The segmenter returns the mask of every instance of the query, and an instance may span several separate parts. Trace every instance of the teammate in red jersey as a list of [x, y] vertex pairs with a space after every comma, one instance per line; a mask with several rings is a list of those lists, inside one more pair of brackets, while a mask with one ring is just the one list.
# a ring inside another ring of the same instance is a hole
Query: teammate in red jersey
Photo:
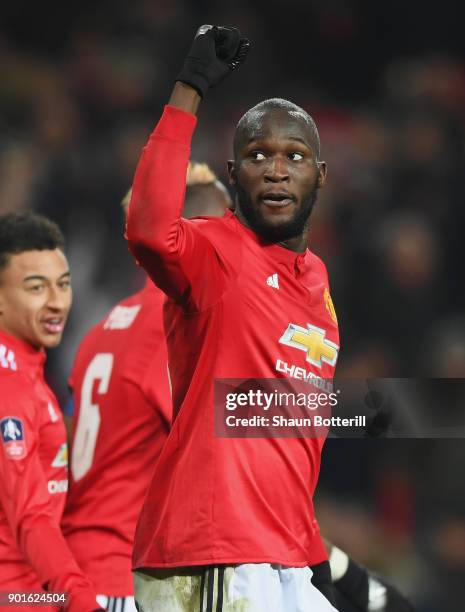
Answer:
[[[63, 251], [63, 237], [57, 226], [45, 218], [31, 213], [0, 216], [0, 443], [0, 592], [29, 592], [33, 591], [70, 592], [68, 611], [82, 612], [100, 609], [93, 586], [80, 569], [70, 551], [60, 530], [60, 524], [67, 488], [67, 447], [62, 415], [55, 398], [45, 381], [43, 371], [45, 356], [44, 348], [53, 348], [60, 342], [72, 299], [69, 267]], [[37, 608], [25, 605], [20, 608], [26, 610]]]
[[235, 213], [221, 219], [185, 220], [181, 218], [187, 164], [200, 96], [244, 60], [247, 44], [236, 30], [206, 27], [199, 31], [164, 114], [147, 145], [136, 172], [126, 232], [132, 252], [167, 296], [165, 318], [174, 410], [174, 425], [157, 463], [137, 527], [134, 557], [136, 599], [144, 611], [161, 610], [220, 609], [241, 604], [255, 611], [334, 610], [331, 604], [312, 584], [310, 566], [328, 563], [314, 515], [312, 498], [318, 477], [322, 439], [301, 438], [223, 439], [214, 435], [213, 380], [224, 378], [282, 378], [295, 367], [322, 378], [332, 378], [338, 353], [338, 330], [329, 295], [325, 265], [307, 249], [308, 220], [318, 189], [324, 185], [327, 165], [319, 159], [319, 137], [313, 120], [301, 108], [282, 100], [270, 100], [250, 110], [239, 123], [235, 138], [235, 160], [230, 163], [230, 176], [237, 192]]
[[[76, 406], [71, 457], [71, 484], [62, 524], [67, 541], [79, 564], [92, 579], [102, 597], [101, 602], [107, 610], [135, 611], [131, 567], [131, 559], [136, 522], [155, 464], [169, 431], [172, 415], [167, 366], [167, 356], [162, 309], [165, 295], [148, 279], [143, 290], [117, 304], [104, 319], [87, 334], [79, 347], [70, 380]], [[205, 213], [221, 217], [231, 202], [228, 192], [206, 165], [193, 163], [189, 165], [184, 215], [190, 217]], [[129, 198], [122, 202], [126, 209]]]

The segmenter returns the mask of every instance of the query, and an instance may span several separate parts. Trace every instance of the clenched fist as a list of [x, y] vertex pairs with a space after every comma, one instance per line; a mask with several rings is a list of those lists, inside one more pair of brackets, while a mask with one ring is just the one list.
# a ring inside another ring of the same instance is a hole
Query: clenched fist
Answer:
[[203, 99], [208, 89], [218, 84], [231, 72], [244, 62], [250, 47], [250, 41], [242, 35], [239, 29], [219, 26], [202, 25], [197, 32], [190, 50], [187, 56], [182, 69], [176, 80], [184, 83], [194, 88]]

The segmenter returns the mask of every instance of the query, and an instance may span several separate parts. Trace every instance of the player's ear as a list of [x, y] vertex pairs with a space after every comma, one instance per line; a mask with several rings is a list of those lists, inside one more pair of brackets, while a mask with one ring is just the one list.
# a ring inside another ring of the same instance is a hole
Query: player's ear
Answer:
[[231, 185], [235, 185], [236, 183], [236, 176], [235, 161], [233, 160], [229, 160], [227, 161], [227, 165], [229, 180], [229, 184]]
[[326, 182], [327, 172], [327, 167], [326, 162], [322, 161], [321, 162], [317, 162], [318, 164], [319, 171], [318, 182], [317, 181], [318, 188], [323, 188]]

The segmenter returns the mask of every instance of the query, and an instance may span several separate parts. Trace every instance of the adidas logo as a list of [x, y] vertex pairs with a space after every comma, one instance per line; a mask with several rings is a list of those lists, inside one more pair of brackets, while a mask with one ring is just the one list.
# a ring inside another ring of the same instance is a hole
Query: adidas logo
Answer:
[[269, 276], [266, 281], [267, 285], [268, 285], [276, 289], [279, 289], [279, 283], [278, 274], [276, 273]]

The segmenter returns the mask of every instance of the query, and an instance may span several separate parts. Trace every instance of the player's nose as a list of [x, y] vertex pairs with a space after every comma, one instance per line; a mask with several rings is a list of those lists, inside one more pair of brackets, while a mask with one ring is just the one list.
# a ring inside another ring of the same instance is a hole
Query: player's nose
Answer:
[[46, 304], [49, 309], [56, 311], [63, 311], [67, 310], [69, 302], [69, 296], [64, 292], [58, 288], [52, 287], [49, 290]]
[[280, 156], [275, 156], [270, 158], [268, 164], [266, 165], [264, 177], [265, 181], [272, 182], [280, 182], [289, 180], [289, 174], [287, 160]]

